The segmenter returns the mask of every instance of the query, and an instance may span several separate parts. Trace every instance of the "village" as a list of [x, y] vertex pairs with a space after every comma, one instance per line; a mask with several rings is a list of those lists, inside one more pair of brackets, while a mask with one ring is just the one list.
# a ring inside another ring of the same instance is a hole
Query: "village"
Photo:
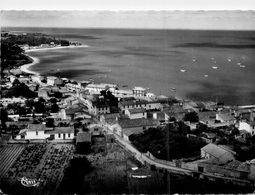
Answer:
[[[241, 158], [229, 143], [228, 136], [239, 144], [242, 151], [249, 151], [249, 143], [254, 143], [255, 123], [255, 105], [245, 106], [227, 106], [216, 102], [197, 102], [189, 100], [178, 100], [174, 97], [157, 96], [144, 87], [135, 87], [129, 90], [119, 88], [118, 84], [96, 83], [91, 80], [81, 82], [53, 76], [49, 76], [18, 74], [10, 74], [1, 80], [2, 97], [1, 102], [1, 144], [0, 149], [1, 159], [0, 176], [2, 181], [11, 178], [14, 183], [21, 177], [41, 179], [45, 181], [44, 186], [48, 180], [56, 180], [59, 184], [63, 176], [61, 172], [68, 166], [69, 162], [75, 155], [75, 150], [82, 154], [88, 154], [92, 151], [105, 151], [106, 143], [116, 143], [142, 164], [148, 165], [151, 169], [155, 168], [202, 179], [206, 178], [212, 181], [221, 180], [227, 183], [254, 188], [255, 184], [255, 163], [254, 156], [249, 159], [245, 157]], [[181, 121], [189, 131], [183, 134], [189, 139], [198, 139], [205, 145], [200, 148], [200, 155], [194, 158], [164, 159], [159, 159], [150, 151], [140, 151], [133, 144], [134, 136], [143, 134], [150, 129], [157, 129], [169, 128]], [[137, 166], [132, 166], [131, 177], [146, 178], [146, 174], [138, 174]], [[57, 178], [46, 178], [49, 170], [55, 170]], [[19, 89], [24, 89], [22, 94]], [[60, 163], [64, 166], [59, 167]], [[6, 151], [10, 152], [8, 156]], [[113, 162], [116, 159], [112, 157]]]

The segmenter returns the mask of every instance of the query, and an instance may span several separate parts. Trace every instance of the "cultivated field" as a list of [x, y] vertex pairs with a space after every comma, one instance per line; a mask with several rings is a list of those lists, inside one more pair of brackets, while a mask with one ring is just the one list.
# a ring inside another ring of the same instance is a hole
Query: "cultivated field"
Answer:
[[15, 161], [20, 154], [21, 154], [25, 147], [25, 145], [21, 144], [17, 144], [13, 145], [8, 145], [0, 146], [0, 178], [4, 178], [9, 169]]
[[[18, 192], [22, 194], [53, 194], [57, 188], [62, 179], [64, 170], [68, 164], [71, 157], [72, 159], [74, 149], [74, 145], [70, 144], [51, 144], [31, 144], [23, 145], [22, 144], [23, 148], [20, 146], [18, 150], [16, 144], [10, 145], [10, 148], [15, 151], [15, 147], [19, 152], [19, 154], [16, 154], [15, 162], [10, 165], [4, 170], [5, 174], [2, 180], [2, 188], [4, 192], [14, 193]], [[25, 178], [40, 180], [39, 186], [34, 187], [26, 187], [22, 186], [20, 181], [22, 177], [27, 177]], [[9, 157], [11, 159], [11, 152]]]

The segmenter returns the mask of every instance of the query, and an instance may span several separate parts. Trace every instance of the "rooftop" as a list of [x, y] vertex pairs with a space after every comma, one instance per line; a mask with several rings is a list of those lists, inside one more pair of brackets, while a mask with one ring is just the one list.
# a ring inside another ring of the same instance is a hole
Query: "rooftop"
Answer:
[[139, 90], [143, 91], [148, 90], [142, 87], [135, 86], [133, 89], [134, 90]]
[[27, 132], [28, 131], [42, 131], [46, 130], [46, 126], [43, 124], [28, 124]]
[[146, 112], [146, 109], [142, 108], [135, 108], [133, 109], [128, 109], [128, 110], [130, 113], [131, 114], [143, 113]]
[[229, 112], [227, 113], [218, 113], [218, 117], [219, 117], [224, 121], [228, 121], [235, 120], [235, 118], [233, 114], [232, 116]]
[[76, 143], [87, 142], [91, 142], [91, 133], [87, 132], [79, 132], [77, 135], [76, 139]]
[[74, 133], [74, 127], [72, 126], [70, 127], [55, 127], [55, 129], [50, 131], [47, 131], [46, 134], [51, 134], [66, 133]]
[[142, 100], [140, 101], [125, 101], [119, 102], [120, 105], [125, 106], [137, 105], [142, 104], [147, 104], [148, 102], [149, 101]]
[[230, 153], [234, 154], [231, 151], [227, 150], [224, 148], [220, 146], [219, 146], [211, 143], [207, 145], [200, 149], [206, 152], [207, 153], [208, 153], [214, 157], [219, 159], [220, 158], [224, 155], [228, 154], [226, 153]]
[[144, 130], [142, 129], [125, 129], [124, 131], [123, 129], [123, 134], [127, 135], [128, 136], [132, 135], [133, 134], [139, 134], [144, 132]]
[[137, 118], [139, 119], [125, 119], [119, 120], [119, 125], [123, 128], [128, 128], [139, 127], [154, 126], [158, 125], [158, 122], [156, 120], [141, 118]]

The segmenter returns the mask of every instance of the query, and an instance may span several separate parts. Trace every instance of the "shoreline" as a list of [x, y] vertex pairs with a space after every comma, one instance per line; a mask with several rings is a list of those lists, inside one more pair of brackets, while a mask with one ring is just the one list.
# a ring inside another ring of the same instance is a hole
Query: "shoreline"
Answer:
[[37, 76], [41, 74], [39, 73], [28, 69], [30, 68], [30, 67], [35, 65], [39, 63], [40, 62], [39, 58], [35, 57], [32, 56], [27, 53], [32, 52], [42, 51], [53, 50], [59, 49], [76, 48], [87, 48], [90, 46], [88, 45], [80, 45], [78, 46], [63, 46], [48, 48], [41, 48], [29, 49], [25, 50], [25, 55], [32, 59], [34, 61], [31, 63], [25, 64], [19, 67], [19, 69], [23, 72], [30, 74], [37, 75]]

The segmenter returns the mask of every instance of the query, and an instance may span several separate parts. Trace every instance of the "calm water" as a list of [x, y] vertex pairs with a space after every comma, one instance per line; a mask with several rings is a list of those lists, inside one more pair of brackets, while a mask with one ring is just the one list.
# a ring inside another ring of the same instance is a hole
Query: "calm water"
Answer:
[[[130, 88], [134, 86], [142, 86], [150, 88], [155, 94], [174, 95], [181, 97], [185, 97], [196, 100], [219, 100], [231, 105], [255, 104], [255, 31], [202, 31], [180, 30], [160, 30], [106, 29], [63, 29], [41, 28], [13, 28], [9, 30], [40, 32], [54, 35], [58, 38], [63, 38], [89, 45], [89, 48], [80, 48], [33, 52], [29, 53], [40, 59], [40, 64], [35, 65], [30, 69], [41, 73], [50, 74], [55, 72], [59, 69], [61, 76], [79, 80], [86, 80], [92, 77], [95, 81], [102, 82], [110, 82], [117, 83], [121, 86], [126, 84]], [[241, 68], [236, 63], [241, 63], [245, 65], [245, 68]], [[176, 88], [176, 94], [171, 93], [171, 88]], [[213, 69], [212, 66], [217, 66], [219, 69]], [[180, 72], [183, 68], [187, 72]]]

